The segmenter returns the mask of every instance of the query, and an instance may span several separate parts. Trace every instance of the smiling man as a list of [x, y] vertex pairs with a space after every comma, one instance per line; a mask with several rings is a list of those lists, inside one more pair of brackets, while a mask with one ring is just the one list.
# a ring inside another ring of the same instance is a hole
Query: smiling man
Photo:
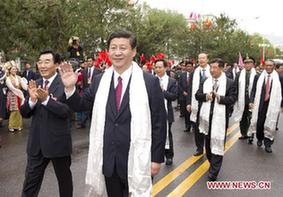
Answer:
[[82, 97], [75, 90], [75, 85], [77, 77], [70, 65], [66, 64], [61, 66], [61, 77], [65, 87], [66, 99], [67, 104], [75, 111], [80, 111], [92, 109], [92, 119], [90, 131], [90, 141], [87, 170], [86, 175], [86, 182], [89, 187], [88, 196], [106, 196], [106, 192], [109, 197], [142, 196], [151, 196], [152, 181], [151, 177], [155, 175], [159, 172], [161, 163], [164, 162], [164, 151], [166, 132], [166, 113], [164, 104], [162, 91], [160, 87], [158, 78], [148, 73], [144, 73], [142, 70], [133, 60], [136, 54], [137, 40], [133, 33], [125, 31], [119, 31], [111, 34], [108, 40], [108, 44], [109, 56], [112, 63], [112, 67], [106, 69], [104, 73], [97, 76]]
[[281, 108], [282, 112], [283, 104], [283, 99], [282, 101], [283, 93], [283, 80], [279, 76], [275, 69], [275, 63], [271, 60], [266, 60], [264, 66], [265, 70], [261, 74], [256, 81], [253, 88], [252, 96], [250, 106], [253, 110], [252, 114], [251, 125], [247, 134], [251, 137], [250, 142], [252, 139], [255, 132], [257, 140], [257, 146], [261, 147], [264, 142], [265, 150], [268, 153], [272, 153], [271, 145], [273, 144], [274, 140], [276, 125], [276, 121]]
[[229, 106], [234, 104], [236, 100], [236, 88], [233, 81], [227, 77], [223, 71], [224, 67], [224, 62], [221, 58], [217, 58], [212, 60], [210, 64], [210, 70], [211, 76], [206, 79], [200, 86], [196, 94], [196, 98], [199, 102], [200, 113], [199, 118], [199, 125], [200, 133], [205, 134], [205, 141], [206, 155], [210, 164], [208, 179], [210, 181], [214, 181], [216, 180], [222, 164], [225, 146], [226, 133], [228, 126], [230, 109]]
[[70, 168], [71, 164], [71, 158], [72, 146], [70, 124], [71, 119], [70, 115], [71, 113], [69, 107], [60, 101], [64, 98], [64, 86], [59, 75], [57, 74], [56, 69], [58, 68], [60, 59], [59, 56], [50, 51], [45, 51], [40, 54], [37, 63], [41, 78], [36, 81], [30, 80], [28, 90], [29, 94], [21, 108], [22, 115], [26, 118], [32, 118], [27, 146], [27, 152], [28, 158], [25, 177], [22, 194], [22, 197], [36, 197], [38, 195], [44, 175], [44, 171], [51, 160], [52, 162], [58, 182], [60, 197], [71, 197], [73, 191], [72, 176]]

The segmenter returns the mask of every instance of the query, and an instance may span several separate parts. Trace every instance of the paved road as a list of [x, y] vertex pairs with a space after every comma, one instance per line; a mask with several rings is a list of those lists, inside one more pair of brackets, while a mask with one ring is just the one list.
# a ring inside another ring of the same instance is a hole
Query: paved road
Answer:
[[[258, 148], [255, 143], [249, 146], [245, 141], [239, 141], [237, 138], [239, 134], [238, 125], [232, 123], [227, 140], [226, 149], [222, 169], [219, 175], [219, 181], [270, 181], [271, 185], [271, 190], [209, 190], [206, 185], [208, 164], [205, 156], [195, 157], [192, 156], [195, 148], [193, 133], [184, 133], [184, 120], [180, 118], [176, 112], [176, 121], [173, 125], [175, 153], [174, 164], [171, 166], [162, 166], [161, 173], [155, 178], [153, 190], [154, 196], [161, 197], [167, 196], [212, 197], [226, 196], [230, 197], [237, 196], [262, 197], [269, 196], [276, 197], [282, 196], [283, 190], [283, 133], [282, 135], [283, 126], [282, 115], [280, 120], [279, 131], [277, 132], [272, 154], [267, 154], [263, 148]], [[6, 129], [0, 127], [0, 134], [2, 137], [2, 148], [0, 148], [0, 197], [20, 197], [26, 163], [26, 155], [25, 151], [29, 124], [29, 120], [24, 120], [25, 128], [22, 132], [15, 135], [8, 133]], [[72, 167], [74, 187], [74, 197], [79, 197], [83, 196], [84, 190], [84, 180], [87, 160], [88, 142], [88, 129], [78, 130], [72, 129], [74, 151], [72, 157]], [[51, 163], [47, 168], [39, 197], [55, 197], [59, 196], [57, 182]]]

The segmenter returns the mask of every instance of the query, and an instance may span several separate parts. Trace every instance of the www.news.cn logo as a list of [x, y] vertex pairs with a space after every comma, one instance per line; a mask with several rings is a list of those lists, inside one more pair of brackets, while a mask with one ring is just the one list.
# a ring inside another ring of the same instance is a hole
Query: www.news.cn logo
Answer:
[[269, 181], [258, 181], [260, 182], [252, 181], [217, 181], [213, 182], [207, 182], [207, 187], [208, 189], [221, 190], [270, 190], [271, 188], [271, 182]]

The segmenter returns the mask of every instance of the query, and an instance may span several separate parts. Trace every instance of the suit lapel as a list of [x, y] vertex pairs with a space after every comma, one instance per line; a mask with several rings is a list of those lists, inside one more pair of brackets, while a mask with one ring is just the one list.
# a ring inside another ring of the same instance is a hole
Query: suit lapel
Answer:
[[58, 85], [60, 81], [59, 74], [56, 75], [58, 76], [56, 76], [48, 89], [48, 92], [53, 94], [54, 96], [56, 93], [57, 88], [58, 90]]

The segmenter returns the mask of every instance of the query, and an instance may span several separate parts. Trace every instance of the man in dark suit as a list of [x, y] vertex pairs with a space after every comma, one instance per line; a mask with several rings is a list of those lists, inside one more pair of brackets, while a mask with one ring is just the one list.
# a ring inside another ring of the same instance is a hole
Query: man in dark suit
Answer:
[[275, 135], [276, 125], [276, 121], [281, 107], [281, 112], [283, 109], [283, 80], [275, 70], [275, 62], [271, 60], [266, 60], [264, 66], [265, 70], [259, 75], [255, 79], [251, 96], [251, 101], [250, 106], [253, 110], [250, 128], [248, 134], [249, 136], [248, 143], [252, 144], [253, 140], [253, 134], [256, 133], [257, 142], [257, 146], [260, 147], [264, 144], [266, 153], [272, 153], [271, 145], [273, 144]]
[[[201, 114], [199, 115], [200, 129], [204, 129], [205, 137], [205, 145], [207, 158], [210, 163], [209, 173], [208, 178], [209, 181], [215, 181], [220, 170], [222, 163], [224, 151], [224, 147], [226, 135], [226, 131], [228, 127], [229, 117], [229, 106], [234, 104], [237, 98], [236, 92], [236, 88], [233, 81], [227, 77], [223, 71], [224, 65], [224, 61], [218, 58], [211, 61], [210, 66], [211, 77], [207, 79], [201, 84], [199, 89], [196, 94], [196, 98], [199, 102]], [[221, 110], [221, 105], [225, 107], [223, 113], [218, 114], [218, 116], [215, 120], [214, 117], [218, 113], [216, 112]], [[207, 120], [209, 125], [205, 129], [206, 125], [201, 123], [206, 119], [203, 117], [209, 117]], [[209, 85], [212, 91], [207, 92]], [[206, 110], [202, 109], [205, 105], [207, 106]], [[225, 122], [219, 122], [222, 118]], [[223, 127], [219, 127], [220, 124], [223, 124]], [[217, 139], [218, 143], [214, 143]], [[213, 136], [218, 136], [214, 139]], [[226, 81], [226, 87], [224, 86]]]
[[239, 121], [239, 124], [241, 135], [239, 138], [241, 140], [246, 139], [248, 138], [247, 133], [250, 125], [251, 115], [252, 114], [249, 105], [251, 92], [256, 74], [254, 67], [255, 60], [251, 57], [246, 57], [244, 60], [244, 68], [240, 71], [238, 72], [234, 81], [235, 81], [236, 88], [237, 92], [237, 102], [235, 106], [234, 107], [233, 118], [234, 116], [234, 121]]
[[200, 134], [198, 126], [199, 124], [198, 119], [200, 110], [199, 112], [200, 107], [197, 100], [195, 99], [195, 95], [200, 86], [200, 85], [206, 78], [210, 76], [210, 70], [209, 72], [210, 67], [208, 63], [208, 55], [205, 53], [200, 53], [198, 56], [198, 60], [199, 66], [195, 68], [190, 79], [189, 84], [190, 84], [189, 89], [189, 93], [187, 97], [187, 111], [191, 113], [190, 115], [190, 119], [192, 123], [195, 134], [195, 141], [197, 149], [195, 153], [194, 152], [194, 156], [199, 156], [203, 154], [204, 140], [204, 136], [201, 132]]
[[27, 145], [27, 155], [28, 157], [24, 184], [23, 186], [22, 197], [34, 197], [38, 195], [44, 175], [44, 171], [51, 160], [52, 162], [58, 182], [60, 197], [71, 197], [73, 189], [72, 180], [72, 175], [70, 170], [72, 146], [70, 124], [71, 119], [70, 115], [71, 113], [68, 105], [61, 102], [64, 97], [64, 86], [59, 75], [57, 74], [56, 70], [59, 64], [60, 58], [51, 51], [45, 51], [40, 54], [37, 64], [42, 78], [41, 78], [36, 81], [30, 81], [29, 86], [29, 95], [20, 109], [23, 117], [27, 118], [32, 117], [32, 120]]
[[184, 114], [185, 118], [185, 128], [184, 132], [190, 132], [191, 128], [190, 114], [191, 113], [187, 111], [186, 106], [186, 97], [188, 96], [189, 92], [189, 86], [192, 85], [188, 82], [190, 82], [191, 75], [193, 71], [194, 67], [193, 66], [193, 62], [191, 61], [186, 60], [184, 63], [184, 71], [180, 76], [178, 85], [180, 98], [180, 108], [181, 114]]
[[173, 141], [173, 137], [171, 128], [174, 121], [174, 114], [172, 104], [173, 101], [177, 99], [178, 89], [178, 87], [175, 79], [169, 77], [166, 73], [168, 66], [166, 61], [162, 59], [155, 61], [155, 72], [156, 74], [159, 79], [160, 85], [163, 92], [165, 107], [167, 111], [167, 123], [168, 121], [167, 127], [168, 125], [167, 132], [167, 138], [165, 148], [166, 165], [172, 165], [173, 161], [174, 154]]
[[36, 75], [35, 74], [31, 69], [31, 65], [27, 62], [28, 63], [25, 63], [24, 67], [25, 69], [22, 74], [22, 77], [26, 78], [29, 83], [30, 80], [34, 80], [36, 79]]
[[[93, 62], [93, 58], [88, 56], [86, 64], [87, 66], [86, 68], [82, 70], [82, 78], [83, 76], [82, 85], [82, 91], [84, 92], [90, 85], [93, 81], [96, 76], [102, 72], [98, 69], [94, 67]], [[81, 119], [81, 120], [77, 127], [78, 129], [87, 127], [86, 126], [86, 123], [88, 119], [91, 119], [91, 112], [88, 108], [88, 111], [86, 111], [82, 112]]]
[[236, 63], [234, 63], [233, 66], [228, 69], [227, 68], [226, 75], [227, 77], [233, 80], [235, 80], [238, 72], [240, 71], [239, 65]]
[[[164, 160], [164, 150], [166, 134], [166, 113], [164, 104], [162, 91], [160, 87], [158, 78], [148, 73], [142, 71], [136, 63], [132, 61], [136, 54], [136, 48], [137, 42], [134, 34], [126, 31], [119, 31], [111, 34], [108, 40], [109, 57], [113, 65], [102, 74], [98, 75], [94, 80], [90, 87], [82, 97], [75, 91], [75, 85], [77, 78], [70, 65], [65, 64], [61, 66], [61, 77], [65, 86], [66, 100], [67, 104], [75, 111], [80, 111], [88, 109], [92, 109], [94, 113], [92, 119], [92, 123], [90, 132], [90, 136], [96, 135], [95, 140], [90, 138], [90, 145], [89, 162], [86, 181], [91, 187], [89, 191], [102, 196], [105, 186], [109, 197], [122, 197], [127, 196], [131, 193], [140, 193], [150, 195], [151, 178], [149, 172], [153, 176], [159, 172], [161, 164]], [[143, 138], [135, 144], [130, 143], [132, 139], [146, 134], [149, 130], [143, 130], [136, 134], [135, 129], [143, 128], [147, 125], [138, 125], [139, 121], [134, 123], [132, 121], [137, 113], [135, 107], [142, 111], [147, 108], [146, 116], [141, 117], [152, 120], [146, 124], [151, 127], [149, 136]], [[140, 172], [134, 175], [134, 182], [141, 180], [146, 180], [141, 184], [136, 185], [133, 181], [133, 177], [129, 177], [129, 172]], [[135, 105], [129, 105], [135, 100], [139, 99], [146, 96], [146, 100]], [[131, 87], [131, 84], [140, 83], [142, 88]], [[135, 162], [127, 159], [135, 156], [139, 156]], [[150, 139], [149, 146], [139, 147]], [[131, 152], [133, 144], [138, 152]], [[136, 81], [137, 74], [144, 79]], [[98, 147], [98, 152], [92, 149], [93, 146]], [[103, 165], [94, 165], [96, 162]], [[106, 115], [101, 118], [101, 113]], [[144, 166], [143, 170], [138, 166]], [[142, 154], [148, 155], [144, 158]], [[132, 94], [134, 91], [138, 95]], [[143, 95], [138, 94], [143, 91]], [[97, 109], [101, 111], [97, 114]], [[106, 86], [108, 88], [100, 88]], [[101, 142], [99, 145], [97, 141]]]

